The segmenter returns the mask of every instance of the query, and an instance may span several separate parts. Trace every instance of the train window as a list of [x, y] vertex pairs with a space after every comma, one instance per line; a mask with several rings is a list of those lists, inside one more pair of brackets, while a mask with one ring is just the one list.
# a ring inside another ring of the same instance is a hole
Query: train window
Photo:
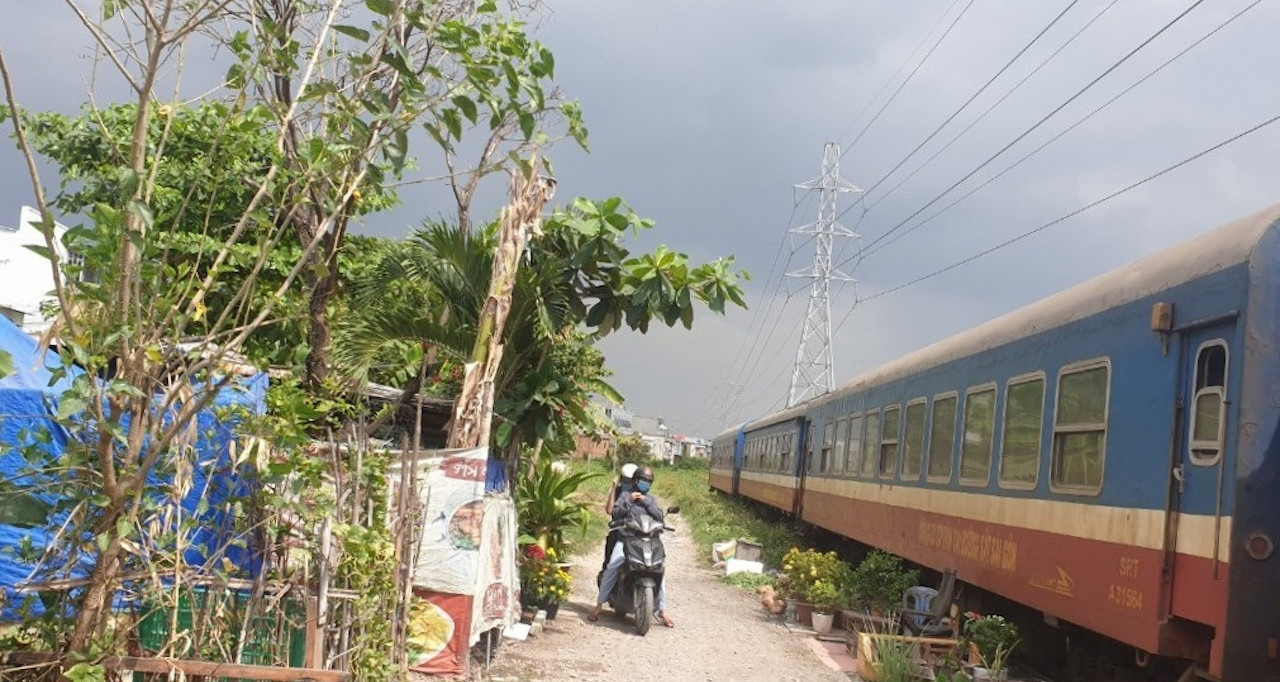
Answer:
[[996, 390], [993, 386], [971, 390], [966, 396], [964, 415], [964, 428], [960, 459], [960, 479], [962, 484], [973, 485], [984, 485], [989, 481], [994, 438], [995, 422]]
[[847, 418], [843, 416], [837, 419], [835, 426], [835, 437], [830, 468], [833, 473], [841, 473], [843, 466], [843, 461], [845, 457], [845, 451], [847, 444], [847, 436], [848, 422]]
[[1040, 461], [1045, 378], [1040, 375], [1029, 378], [1017, 378], [1010, 380], [1006, 388], [1004, 429], [1002, 438], [1000, 468], [1000, 482], [1003, 487], [1034, 488], [1038, 480]]
[[1218, 462], [1223, 446], [1225, 431], [1224, 407], [1225, 403], [1225, 385], [1228, 357], [1226, 344], [1221, 339], [1202, 344], [1197, 354], [1195, 374], [1195, 391], [1192, 403], [1192, 412], [1189, 422], [1191, 431], [1189, 439], [1190, 461], [1197, 465], [1213, 465]]
[[880, 442], [880, 416], [878, 411], [872, 411], [867, 413], [865, 421], [866, 429], [863, 446], [862, 460], [860, 464], [860, 471], [863, 476], [870, 476], [875, 472]]
[[905, 419], [902, 475], [904, 480], [918, 480], [920, 476], [924, 452], [926, 421], [926, 400], [922, 398], [907, 404]]
[[861, 414], [849, 416], [849, 440], [844, 467], [844, 472], [848, 475], [856, 475], [861, 459], [863, 444], [862, 434], [863, 428], [863, 418]]
[[831, 454], [834, 443], [835, 432], [833, 420], [828, 420], [825, 424], [823, 434], [823, 442], [820, 457], [820, 465], [819, 472], [824, 473], [830, 472], [831, 460]]
[[884, 408], [884, 418], [881, 442], [881, 452], [879, 472], [881, 476], [891, 478], [896, 474], [898, 458], [900, 425], [900, 409], [897, 405]]
[[1052, 488], [1079, 493], [1096, 493], [1101, 490], [1105, 460], [1110, 366], [1106, 360], [1062, 369], [1058, 382], [1051, 471]]
[[957, 408], [958, 396], [953, 394], [934, 397], [930, 427], [927, 475], [930, 480], [938, 482], [950, 481], [953, 469], [955, 435], [958, 412]]

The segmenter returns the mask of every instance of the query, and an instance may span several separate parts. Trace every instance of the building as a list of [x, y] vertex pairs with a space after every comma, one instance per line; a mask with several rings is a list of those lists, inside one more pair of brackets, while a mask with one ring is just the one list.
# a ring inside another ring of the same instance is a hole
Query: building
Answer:
[[[5, 283], [0, 289], [0, 313], [29, 333], [39, 333], [49, 326], [51, 319], [46, 319], [43, 309], [45, 304], [53, 300], [55, 286], [49, 260], [29, 247], [45, 248], [45, 238], [38, 226], [41, 220], [40, 213], [32, 207], [22, 206], [16, 227], [0, 225], [0, 280]], [[66, 231], [65, 226], [55, 223], [55, 242], [62, 257], [69, 258], [62, 246], [62, 238]]]

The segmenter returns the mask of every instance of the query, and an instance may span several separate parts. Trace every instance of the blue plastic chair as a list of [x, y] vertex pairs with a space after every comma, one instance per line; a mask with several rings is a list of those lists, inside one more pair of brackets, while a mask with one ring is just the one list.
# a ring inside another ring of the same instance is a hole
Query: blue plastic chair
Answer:
[[[903, 612], [905, 617], [913, 621], [916, 629], [924, 629], [930, 617], [924, 614], [931, 613], [933, 601], [938, 595], [938, 590], [925, 586], [915, 586], [906, 590], [903, 595]], [[919, 614], [917, 615], [905, 615], [906, 614]]]
[[956, 586], [956, 575], [954, 569], [947, 569], [942, 575], [937, 589], [924, 586], [918, 586], [907, 589], [903, 596], [903, 611], [899, 621], [906, 632], [916, 636], [937, 637], [950, 637], [954, 629], [948, 617], [952, 602], [955, 598]]

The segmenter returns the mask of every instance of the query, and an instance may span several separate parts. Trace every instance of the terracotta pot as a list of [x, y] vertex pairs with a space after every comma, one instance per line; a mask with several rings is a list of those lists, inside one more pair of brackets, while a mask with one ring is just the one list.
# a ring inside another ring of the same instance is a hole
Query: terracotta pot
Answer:
[[805, 602], [796, 602], [796, 619], [799, 624], [806, 626], [812, 626], [813, 605]]

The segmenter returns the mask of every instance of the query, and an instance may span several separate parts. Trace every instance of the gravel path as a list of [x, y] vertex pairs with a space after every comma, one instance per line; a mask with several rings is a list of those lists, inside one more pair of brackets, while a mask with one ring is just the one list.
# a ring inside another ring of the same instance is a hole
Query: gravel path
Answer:
[[677, 516], [668, 517], [677, 532], [664, 535], [668, 559], [669, 612], [676, 625], [672, 630], [655, 623], [645, 638], [635, 635], [632, 620], [619, 618], [607, 608], [598, 623], [587, 622], [586, 615], [595, 601], [595, 578], [604, 548], [575, 560], [572, 602], [562, 605], [558, 616], [539, 634], [523, 642], [504, 642], [488, 673], [492, 682], [612, 682], [647, 679], [663, 682], [849, 682], [846, 676], [827, 667], [810, 646], [811, 636], [791, 632], [777, 620], [766, 616], [757, 596], [718, 582], [718, 574], [701, 566], [695, 558], [695, 547]]

